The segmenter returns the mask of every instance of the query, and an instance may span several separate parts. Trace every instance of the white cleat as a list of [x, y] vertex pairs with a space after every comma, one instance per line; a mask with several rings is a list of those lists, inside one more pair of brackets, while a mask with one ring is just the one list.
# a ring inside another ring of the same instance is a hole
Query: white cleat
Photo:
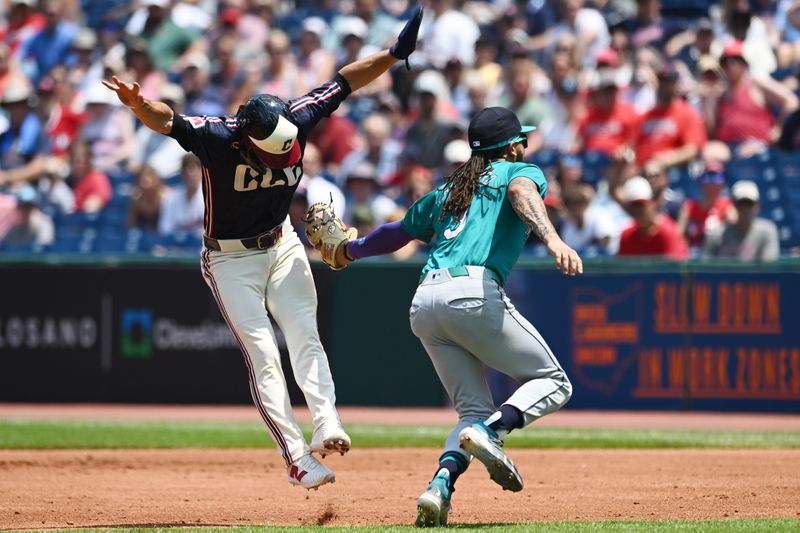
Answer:
[[310, 446], [312, 452], [319, 453], [322, 458], [329, 454], [336, 453], [343, 455], [350, 450], [351, 444], [351, 439], [337, 420], [332, 422], [326, 422], [319, 426], [314, 432]]
[[493, 430], [479, 422], [462, 430], [459, 435], [460, 447], [484, 464], [490, 474], [490, 478], [506, 490], [517, 492], [522, 490], [524, 485], [522, 477], [517, 468], [503, 450], [501, 441]]
[[293, 463], [288, 470], [288, 480], [290, 484], [303, 487], [304, 488], [317, 490], [319, 486], [329, 483], [335, 482], [335, 475], [332, 471], [309, 454], [302, 457]]

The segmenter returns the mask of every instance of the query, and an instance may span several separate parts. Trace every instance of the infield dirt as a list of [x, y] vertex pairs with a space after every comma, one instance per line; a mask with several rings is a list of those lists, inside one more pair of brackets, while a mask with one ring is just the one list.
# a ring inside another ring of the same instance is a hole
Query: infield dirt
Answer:
[[[337, 483], [312, 491], [289, 486], [280, 459], [274, 450], [180, 450], [0, 451], [0, 528], [31, 529], [147, 525], [173, 526], [182, 525], [311, 524], [352, 525], [410, 524], [414, 520], [415, 500], [431, 476], [439, 453], [436, 449], [355, 449], [345, 457], [330, 457], [325, 461], [337, 472]], [[526, 487], [521, 493], [505, 493], [490, 481], [482, 465], [475, 463], [460, 480], [453, 501], [452, 523], [504, 523], [563, 520], [648, 519], [698, 519], [736, 517], [798, 517], [800, 450], [521, 450], [510, 450], [525, 477]]]

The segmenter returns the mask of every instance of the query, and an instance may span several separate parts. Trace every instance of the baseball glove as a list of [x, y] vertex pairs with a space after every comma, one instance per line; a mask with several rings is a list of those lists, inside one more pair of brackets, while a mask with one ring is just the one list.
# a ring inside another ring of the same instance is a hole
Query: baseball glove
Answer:
[[305, 233], [310, 244], [321, 251], [322, 259], [332, 270], [339, 271], [346, 267], [350, 262], [342, 257], [345, 254], [337, 254], [339, 248], [357, 237], [357, 230], [353, 228], [348, 228], [340, 218], [335, 214], [333, 206], [327, 203], [315, 203], [309, 207], [304, 218], [306, 224]]

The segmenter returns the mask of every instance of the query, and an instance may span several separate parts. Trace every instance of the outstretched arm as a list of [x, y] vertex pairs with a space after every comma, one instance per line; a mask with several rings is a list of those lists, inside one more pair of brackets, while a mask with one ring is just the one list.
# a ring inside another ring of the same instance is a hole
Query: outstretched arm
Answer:
[[132, 84], [119, 80], [116, 76], [112, 76], [111, 82], [105, 80], [101, 82], [108, 88], [116, 92], [119, 100], [135, 114], [143, 124], [152, 130], [165, 135], [171, 132], [174, 113], [172, 109], [162, 102], [145, 99], [140, 93], [140, 86], [136, 81]]
[[339, 247], [336, 252], [338, 263], [346, 265], [355, 260], [374, 256], [390, 254], [400, 249], [414, 239], [402, 226], [402, 220], [382, 225], [364, 237], [350, 241]]
[[577, 253], [563, 242], [550, 221], [537, 186], [531, 179], [521, 177], [511, 180], [508, 190], [508, 197], [511, 204], [516, 213], [528, 227], [547, 247], [549, 252], [554, 256], [557, 268], [561, 269], [565, 274], [574, 275], [583, 272], [582, 261]]
[[389, 69], [397, 60], [388, 50], [383, 50], [375, 53], [367, 57], [344, 66], [339, 72], [347, 81], [353, 92], [367, 85]]
[[386, 71], [398, 60], [407, 60], [416, 47], [417, 38], [423, 14], [423, 8], [419, 5], [400, 33], [397, 41], [390, 49], [379, 52], [345, 66], [339, 72], [347, 81], [353, 92], [373, 81]]

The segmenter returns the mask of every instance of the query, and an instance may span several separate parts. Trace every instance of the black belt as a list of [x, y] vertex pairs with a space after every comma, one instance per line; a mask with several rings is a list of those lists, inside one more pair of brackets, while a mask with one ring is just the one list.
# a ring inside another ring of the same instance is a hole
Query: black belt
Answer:
[[253, 237], [242, 239], [233, 239], [217, 240], [204, 235], [203, 238], [204, 245], [208, 248], [217, 251], [223, 251], [223, 247], [219, 242], [232, 241], [238, 241], [245, 249], [268, 249], [275, 245], [282, 236], [283, 232], [281, 224], [279, 226]]

